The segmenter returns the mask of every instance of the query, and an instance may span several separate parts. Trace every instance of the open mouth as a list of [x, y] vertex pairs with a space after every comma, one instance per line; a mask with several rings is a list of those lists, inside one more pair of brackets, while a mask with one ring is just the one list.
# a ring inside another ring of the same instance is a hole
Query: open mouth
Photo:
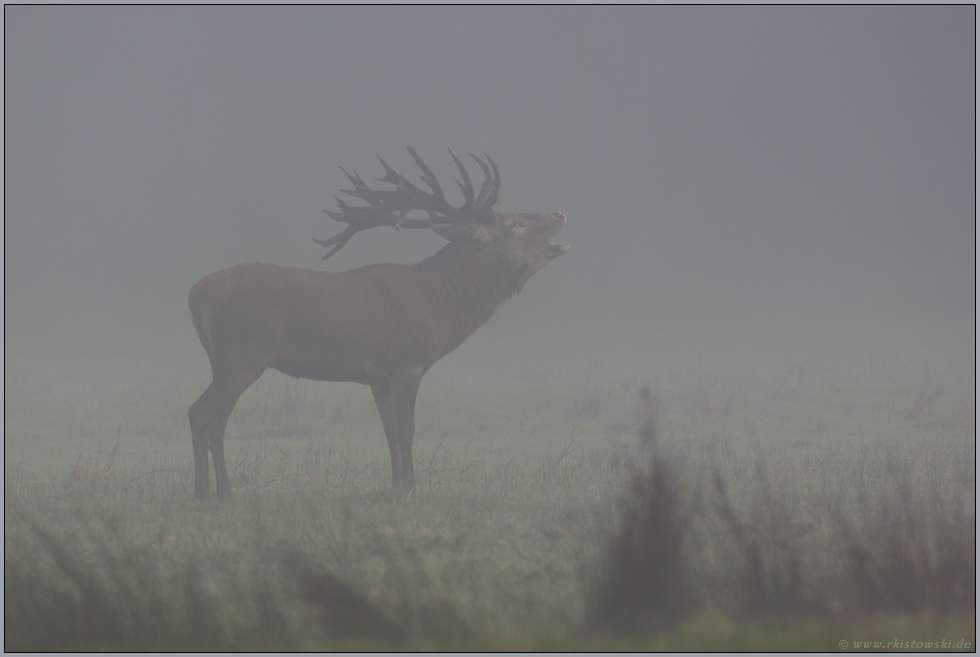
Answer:
[[[554, 252], [556, 256], [566, 253], [570, 247], [570, 243], [566, 242], [561, 243], [557, 243], [549, 241], [549, 245]], [[565, 215], [561, 212], [557, 212], [553, 214], [561, 221], [555, 233], [556, 236], [564, 226], [567, 219]]]

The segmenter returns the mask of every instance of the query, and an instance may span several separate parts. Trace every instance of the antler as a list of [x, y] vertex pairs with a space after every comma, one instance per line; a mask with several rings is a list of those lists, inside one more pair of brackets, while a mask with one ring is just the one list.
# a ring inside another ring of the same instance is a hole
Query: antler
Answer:
[[491, 177], [491, 171], [481, 159], [472, 153], [468, 153], [483, 169], [485, 176], [485, 180], [480, 193], [475, 202], [478, 207], [489, 209], [499, 202], [499, 192], [501, 184], [499, 170], [490, 156], [483, 150], [483, 154], [489, 162], [492, 168], [492, 180]]
[[[354, 187], [340, 192], [366, 201], [369, 206], [352, 206], [335, 195], [340, 212], [324, 210], [332, 219], [349, 224], [342, 232], [326, 240], [313, 239], [323, 247], [334, 247], [320, 259], [325, 260], [341, 249], [358, 232], [379, 226], [389, 226], [419, 229], [449, 224], [464, 219], [485, 220], [499, 199], [500, 179], [499, 172], [493, 160], [484, 152], [490, 167], [476, 155], [468, 153], [483, 168], [485, 180], [478, 196], [474, 196], [474, 187], [466, 169], [450, 148], [449, 151], [461, 174], [463, 180], [455, 179], [465, 197], [464, 205], [458, 208], [447, 203], [441, 186], [433, 173], [411, 146], [407, 148], [422, 172], [422, 180], [433, 192], [427, 193], [408, 180], [378, 155], [386, 174], [376, 180], [396, 185], [396, 190], [375, 190], [368, 187], [355, 170], [353, 175], [341, 167]], [[429, 219], [408, 219], [407, 214], [415, 210], [428, 212]]]

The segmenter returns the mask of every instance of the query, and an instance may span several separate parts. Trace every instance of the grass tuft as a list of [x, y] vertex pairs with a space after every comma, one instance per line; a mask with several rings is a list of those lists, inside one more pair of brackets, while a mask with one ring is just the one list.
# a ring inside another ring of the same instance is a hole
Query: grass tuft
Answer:
[[952, 507], [947, 506], [939, 494], [934, 494], [934, 504], [928, 505], [915, 493], [907, 474], [899, 473], [892, 464], [888, 469], [893, 481], [894, 494], [873, 508], [865, 498], [855, 519], [848, 517], [837, 507], [833, 514], [837, 532], [837, 544], [842, 563], [838, 587], [845, 606], [849, 611], [900, 613], [929, 612], [939, 614], [975, 612], [976, 588], [975, 540], [976, 534], [975, 505], [960, 495]]
[[649, 468], [633, 473], [629, 491], [622, 504], [620, 529], [612, 536], [606, 549], [601, 576], [588, 601], [585, 623], [589, 629], [616, 634], [644, 633], [673, 627], [689, 610], [693, 602], [685, 545], [691, 525], [691, 510], [684, 499], [683, 474], [676, 460], [658, 454], [656, 450], [656, 416], [648, 388], [644, 387], [640, 391], [645, 408], [640, 435], [651, 456]]

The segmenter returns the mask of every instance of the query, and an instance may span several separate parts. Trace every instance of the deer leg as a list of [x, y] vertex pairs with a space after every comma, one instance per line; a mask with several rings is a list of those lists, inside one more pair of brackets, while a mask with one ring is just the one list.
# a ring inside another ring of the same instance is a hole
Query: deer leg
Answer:
[[410, 492], [415, 489], [415, 479], [412, 452], [414, 436], [414, 410], [421, 377], [413, 378], [401, 381], [392, 386], [392, 400], [397, 428], [398, 442], [401, 455], [401, 472], [400, 487], [404, 490]]
[[214, 425], [213, 401], [215, 394], [215, 383], [213, 380], [206, 390], [190, 407], [188, 413], [191, 429], [194, 458], [195, 484], [195, 498], [207, 498], [210, 493], [209, 466], [208, 452]]
[[237, 399], [237, 395], [223, 410], [215, 429], [212, 434], [209, 446], [214, 467], [216, 484], [216, 493], [219, 498], [231, 496], [231, 488], [227, 472], [223, 446], [224, 435], [228, 419]]
[[371, 390], [380, 416], [391, 455], [393, 488], [398, 488], [401, 482], [402, 466], [402, 456], [399, 443], [391, 392], [391, 386], [387, 380], [380, 380], [371, 384]]
[[263, 370], [242, 375], [231, 381], [216, 377], [197, 401], [190, 407], [188, 414], [191, 426], [195, 465], [195, 498], [207, 498], [210, 492], [208, 461], [209, 450], [214, 464], [217, 493], [218, 497], [225, 497], [232, 494], [224, 456], [223, 441], [226, 425], [230, 415], [240, 396], [261, 374]]

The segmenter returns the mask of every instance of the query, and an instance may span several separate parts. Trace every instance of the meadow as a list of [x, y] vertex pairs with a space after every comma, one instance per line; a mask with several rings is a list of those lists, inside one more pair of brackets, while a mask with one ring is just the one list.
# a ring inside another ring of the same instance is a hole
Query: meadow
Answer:
[[369, 390], [359, 385], [303, 382], [270, 371], [244, 394], [229, 423], [226, 446], [233, 498], [195, 502], [187, 408], [208, 383], [207, 374], [152, 362], [122, 361], [83, 366], [8, 355], [5, 365], [5, 650], [555, 649], [560, 650], [842, 650], [868, 640], [870, 648], [931, 648], [975, 650], [975, 372], [972, 352], [968, 358], [924, 357], [878, 361], [795, 361], [758, 368], [696, 362], [680, 367], [627, 366], [434, 368], [423, 383], [418, 402], [415, 452], [418, 492], [406, 501], [391, 494], [388, 452]]

